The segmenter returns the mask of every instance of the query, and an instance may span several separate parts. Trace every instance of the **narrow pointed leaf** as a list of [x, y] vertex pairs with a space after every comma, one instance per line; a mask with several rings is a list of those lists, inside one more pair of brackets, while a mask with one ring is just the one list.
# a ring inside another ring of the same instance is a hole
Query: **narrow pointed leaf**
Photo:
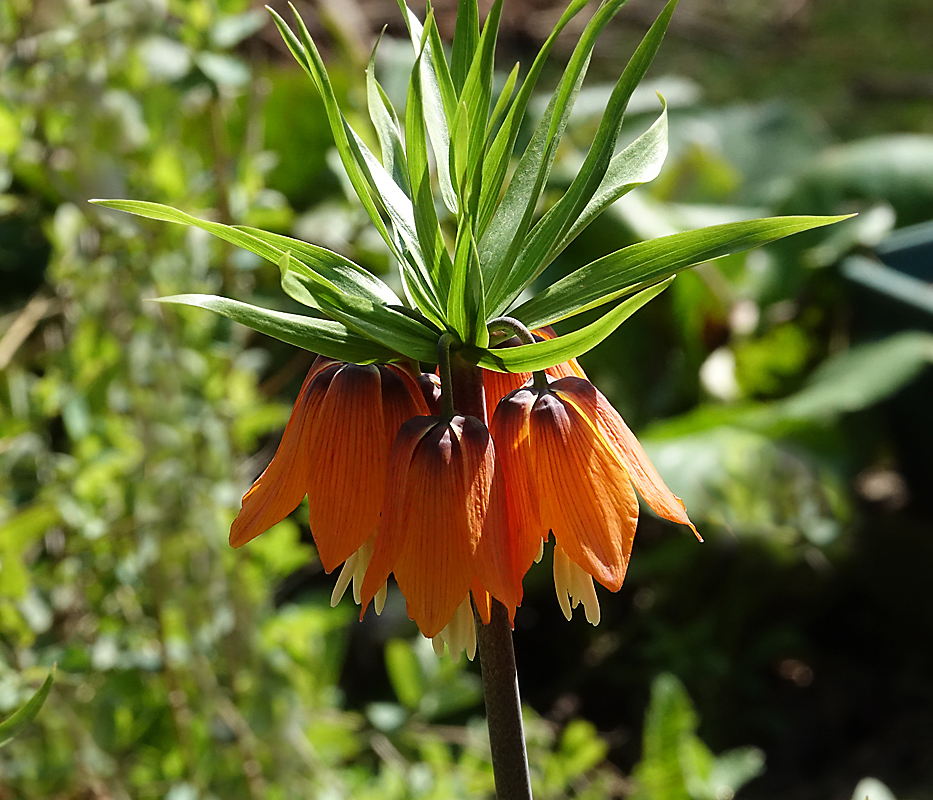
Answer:
[[469, 224], [462, 224], [458, 231], [453, 278], [448, 303], [448, 320], [465, 344], [484, 347], [488, 345], [489, 337], [485, 322], [485, 313], [481, 272], [479, 268], [478, 257]]
[[547, 255], [546, 264], [550, 263], [571, 242], [603, 211], [634, 188], [654, 180], [660, 173], [668, 151], [668, 126], [666, 101], [659, 96], [663, 106], [662, 114], [649, 129], [619, 153], [614, 156], [605, 175], [596, 192], [560, 243]]
[[539, 51], [505, 119], [484, 159], [483, 170], [485, 178], [479, 205], [479, 215], [475, 230], [478, 237], [483, 237], [496, 209], [517, 136], [528, 104], [548, 55], [558, 36], [566, 26], [587, 4], [590, 0], [573, 0]]
[[382, 165], [407, 195], [411, 196], [405, 150], [402, 142], [398, 118], [392, 105], [375, 76], [375, 61], [376, 53], [384, 32], [384, 28], [373, 49], [366, 72], [367, 102], [369, 114], [379, 139], [382, 156]]
[[469, 145], [467, 175], [470, 180], [474, 172], [481, 169], [486, 140], [486, 130], [488, 122], [491, 98], [495, 48], [502, 9], [502, 0], [495, 0], [485, 21], [479, 45], [476, 52], [460, 97], [461, 102], [465, 104], [469, 113], [470, 123]]
[[55, 669], [53, 667], [46, 679], [33, 696], [20, 708], [0, 723], [0, 749], [21, 733], [23, 729], [33, 721], [41, 709], [46, 700], [54, 682]]
[[296, 37], [287, 24], [275, 11], [270, 9], [274, 22], [293, 55], [312, 80], [322, 98], [336, 148], [349, 180], [374, 226], [399, 261], [404, 260], [396, 240], [389, 232], [371, 195], [366, 177], [361, 171], [351, 150], [347, 132], [348, 126], [340, 110], [327, 73], [316, 47], [296, 10], [292, 7], [302, 38]]
[[525, 153], [482, 242], [480, 249], [488, 285], [487, 306], [493, 311], [500, 306], [510, 282], [508, 276], [523, 247], [568, 119], [584, 78], [598, 34], [628, 0], [608, 0], [599, 9], [585, 29], [575, 49], [545, 113]]
[[144, 201], [120, 200], [90, 200], [94, 204], [152, 219], [197, 227], [223, 240], [247, 250], [277, 265], [286, 249], [291, 251], [293, 257], [326, 280], [331, 282], [341, 291], [388, 303], [399, 303], [398, 299], [389, 287], [362, 267], [340, 255], [320, 247], [284, 236], [242, 226], [229, 226], [195, 217], [165, 205]]
[[456, 93], [436, 30], [433, 15], [429, 14], [424, 27], [403, 0], [397, 0], [404, 17], [416, 55], [420, 55], [426, 27], [428, 35], [419, 67], [423, 96], [423, 115], [437, 166], [441, 194], [445, 204], [452, 213], [457, 213], [458, 202], [449, 167], [449, 127], [456, 112]]
[[494, 108], [490, 116], [487, 128], [487, 139], [496, 132], [499, 123], [506, 111], [512, 98], [517, 81], [519, 70], [519, 65], [517, 62], [509, 74], [505, 83], [500, 93]]
[[350, 329], [376, 342], [411, 358], [425, 360], [425, 354], [435, 353], [440, 331], [433, 330], [413, 316], [416, 312], [408, 314], [380, 303], [374, 303], [366, 299], [342, 293], [331, 284], [295, 262], [286, 251], [280, 262], [282, 288], [295, 300], [320, 309]]
[[631, 245], [581, 267], [514, 309], [511, 313], [531, 329], [544, 326], [612, 301], [648, 284], [703, 262], [760, 246], [799, 232], [841, 221], [847, 217], [792, 216], [751, 220], [724, 224], [670, 235]]
[[565, 237], [601, 184], [610, 165], [619, 135], [625, 110], [631, 97], [650, 65], [664, 36], [678, 0], [670, 0], [651, 27], [628, 63], [613, 90], [593, 141], [584, 161], [566, 192], [535, 226], [515, 262], [510, 268], [502, 293], [489, 298], [493, 314], [498, 314], [510, 305], [514, 299], [548, 264], [548, 255]]
[[486, 368], [509, 372], [524, 372], [546, 369], [581, 355], [599, 344], [630, 316], [667, 288], [673, 280], [672, 276], [666, 280], [652, 286], [616, 306], [590, 325], [556, 338], [528, 345], [484, 351], [477, 363]]
[[234, 226], [234, 228], [275, 247], [281, 252], [290, 251], [293, 259], [307, 267], [329, 281], [341, 291], [388, 304], [401, 304], [401, 301], [388, 285], [367, 270], [341, 255], [318, 246], [289, 237], [246, 226]]
[[451, 76], [458, 98], [466, 80], [479, 40], [479, 16], [477, 0], [459, 0], [456, 24], [452, 47], [451, 62]]
[[438, 297], [442, 303], [446, 300], [450, 286], [452, 265], [441, 230], [435, 208], [427, 149], [420, 61], [424, 54], [423, 49], [412, 69], [406, 106], [406, 148], [408, 156], [409, 179], [412, 190], [414, 222], [427, 273]]
[[199, 294], [184, 294], [160, 298], [157, 302], [205, 308], [259, 332], [306, 350], [329, 357], [358, 364], [383, 363], [397, 359], [399, 354], [349, 330], [339, 322], [266, 309], [223, 297]]

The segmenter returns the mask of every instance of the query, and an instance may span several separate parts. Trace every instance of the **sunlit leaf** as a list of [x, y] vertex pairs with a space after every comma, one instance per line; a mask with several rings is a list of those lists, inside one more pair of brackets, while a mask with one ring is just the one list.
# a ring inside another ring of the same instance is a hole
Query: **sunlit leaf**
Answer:
[[665, 236], [631, 245], [581, 267], [517, 307], [512, 313], [531, 329], [547, 325], [609, 302], [632, 292], [647, 283], [652, 283], [684, 269], [709, 260], [763, 245], [796, 233], [840, 221], [847, 217], [802, 217], [778, 217], [729, 223]]
[[594, 322], [571, 333], [533, 344], [484, 351], [478, 359], [479, 365], [494, 370], [512, 372], [524, 372], [545, 369], [581, 355], [594, 347], [606, 338], [620, 325], [634, 313], [667, 288], [673, 280], [673, 276], [643, 291], [621, 303]]
[[265, 309], [242, 302], [218, 296], [198, 294], [185, 294], [159, 298], [157, 302], [205, 308], [259, 332], [306, 350], [340, 360], [361, 364], [386, 362], [398, 359], [399, 354], [349, 330], [339, 322]]

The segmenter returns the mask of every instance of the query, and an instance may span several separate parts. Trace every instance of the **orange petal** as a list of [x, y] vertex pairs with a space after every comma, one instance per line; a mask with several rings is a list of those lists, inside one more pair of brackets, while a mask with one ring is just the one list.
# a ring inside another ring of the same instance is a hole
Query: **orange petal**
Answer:
[[309, 524], [323, 566], [328, 573], [349, 557], [366, 541], [376, 528], [382, 506], [387, 450], [382, 408], [380, 373], [378, 367], [349, 364], [342, 367], [333, 378], [311, 429], [306, 457], [309, 461], [306, 486], [309, 502]]
[[531, 376], [531, 373], [506, 373], [489, 370], [483, 370], [483, 378], [487, 418], [491, 421], [498, 404], [501, 400], [513, 391], [523, 386]]
[[[498, 535], [482, 540], [477, 552], [478, 566], [485, 585], [512, 613], [522, 598], [522, 579], [539, 553], [542, 539], [549, 533], [541, 519], [532, 465], [530, 461], [529, 414], [537, 394], [533, 389], [523, 388], [513, 392], [501, 401], [492, 420], [491, 432], [495, 445], [502, 487], [505, 491], [508, 514], [508, 531], [506, 536]], [[499, 481], [495, 481], [493, 488], [499, 490]]]
[[479, 580], [478, 578], [474, 578], [471, 589], [475, 608], [483, 623], [488, 625], [491, 620], [491, 596]]
[[416, 622], [424, 636], [431, 638], [445, 627], [469, 590], [475, 573], [473, 556], [481, 531], [472, 529], [469, 522], [474, 503], [468, 498], [462, 441], [463, 416], [450, 421], [419, 417], [406, 423], [400, 431], [391, 455], [385, 507], [376, 540], [376, 551], [364, 581], [362, 593], [364, 604], [391, 570], [407, 602], [409, 616]]
[[559, 393], [563, 398], [572, 403], [587, 417], [598, 422], [600, 429], [618, 452], [638, 493], [642, 496], [653, 511], [661, 517], [690, 527], [698, 539], [702, 539], [687, 515], [683, 501], [671, 492], [663, 481], [635, 436], [604, 395], [588, 382], [571, 379], [554, 384], [550, 387]]
[[629, 559], [638, 518], [638, 503], [626, 470], [616, 453], [599, 432], [573, 405], [566, 403], [554, 392], [541, 393], [530, 412], [530, 440], [543, 519], [568, 557], [613, 592], [622, 586]]
[[229, 542], [234, 547], [240, 547], [282, 520], [298, 506], [306, 493], [309, 466], [308, 445], [313, 419], [324, 398], [329, 380], [339, 367], [337, 362], [319, 357], [314, 363], [302, 386], [278, 448], [271, 462], [243, 497], [241, 509], [231, 528]]

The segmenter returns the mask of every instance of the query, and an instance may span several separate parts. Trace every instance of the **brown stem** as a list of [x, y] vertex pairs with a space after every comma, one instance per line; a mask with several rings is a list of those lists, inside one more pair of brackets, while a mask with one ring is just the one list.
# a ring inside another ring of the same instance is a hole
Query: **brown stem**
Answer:
[[[490, 624], [486, 625], [476, 616], [477, 641], [480, 659], [497, 800], [531, 800], [532, 796], [510, 622], [506, 608], [499, 601], [493, 600]], [[451, 354], [451, 378], [454, 406], [458, 414], [471, 415], [486, 423], [482, 370], [466, 362], [456, 353]]]

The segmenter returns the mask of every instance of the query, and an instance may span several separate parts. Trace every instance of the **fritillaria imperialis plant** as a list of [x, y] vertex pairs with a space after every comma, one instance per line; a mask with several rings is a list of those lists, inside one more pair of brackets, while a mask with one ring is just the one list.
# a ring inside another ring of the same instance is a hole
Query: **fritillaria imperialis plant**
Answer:
[[[308, 495], [311, 532], [326, 571], [342, 566], [334, 602], [352, 582], [355, 600], [380, 611], [393, 572], [413, 620], [438, 649], [474, 652], [478, 636], [499, 797], [530, 797], [510, 636], [511, 622], [522, 599], [522, 580], [553, 532], [555, 588], [564, 613], [582, 601], [587, 618], [596, 625], [600, 613], [593, 580], [615, 592], [624, 580], [638, 518], [637, 492], [658, 515], [693, 528], [681, 503], [666, 487], [627, 426], [575, 361], [666, 288], [679, 270], [837, 220], [823, 217], [787, 217], [742, 221], [672, 235], [618, 249], [539, 289], [536, 279], [592, 220], [622, 195], [657, 176], [667, 151], [667, 111], [633, 143], [616, 153], [625, 107], [653, 59], [677, 2], [669, 2], [623, 69], [580, 170], [557, 202], [542, 210], [548, 176], [598, 36], [627, 0], [604, 0], [586, 26], [540, 120], [509, 178], [518, 133], [541, 71], [556, 38], [589, 0], [573, 0], [521, 80], [517, 64], [496, 97], [493, 90], [494, 53], [503, 0], [496, 0], [481, 28], [476, 0], [461, 0], [449, 62], [429, 6], [424, 23], [401, 4], [415, 54], [402, 121], [375, 76], [375, 49], [366, 73], [368, 109], [381, 154], [379, 159], [342, 114], [317, 47], [296, 12], [294, 31], [273, 11], [273, 18], [289, 48], [321, 95], [343, 169], [399, 269], [403, 297], [357, 263], [324, 248], [260, 229], [209, 222], [159, 204], [122, 200], [98, 201], [102, 205], [152, 218], [196, 226], [279, 265], [284, 292], [309, 308], [307, 315], [280, 313], [222, 297], [183, 294], [162, 301], [202, 307], [319, 355], [305, 381], [275, 457], [244, 498], [229, 539], [238, 548], [285, 517]], [[549, 326], [597, 309], [601, 312], [588, 324], [557, 337]]]

